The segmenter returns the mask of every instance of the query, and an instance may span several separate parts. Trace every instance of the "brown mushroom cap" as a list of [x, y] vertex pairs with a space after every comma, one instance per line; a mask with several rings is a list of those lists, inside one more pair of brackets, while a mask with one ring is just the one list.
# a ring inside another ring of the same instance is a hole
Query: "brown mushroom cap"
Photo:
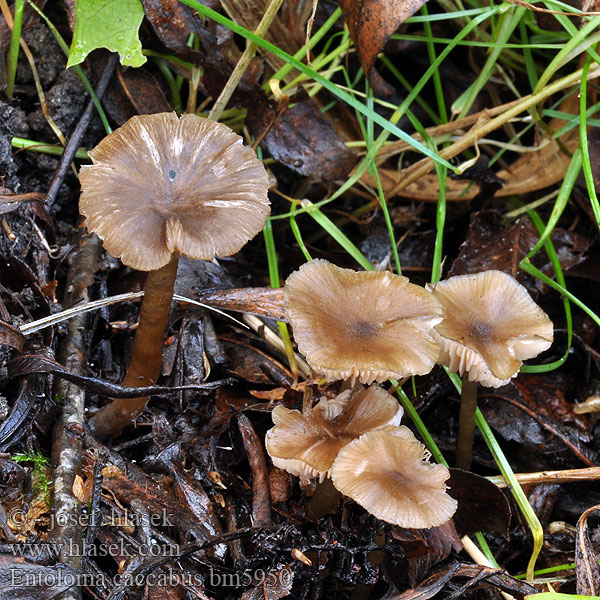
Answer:
[[457, 507], [457, 502], [446, 493], [445, 481], [449, 478], [449, 471], [444, 465], [429, 463], [429, 453], [408, 428], [401, 426], [381, 429], [369, 432], [342, 448], [333, 464], [331, 475], [335, 487], [343, 494], [350, 497], [378, 519], [407, 528], [427, 528], [441, 525], [450, 519]]
[[445, 364], [452, 372], [467, 373], [469, 381], [477, 381], [488, 387], [498, 387], [507, 383], [518, 374], [522, 361], [534, 357], [551, 346], [553, 339], [553, 324], [547, 315], [532, 299], [525, 288], [509, 275], [496, 269], [470, 275], [456, 276], [427, 287], [443, 305], [445, 319], [435, 327], [442, 350], [441, 364]]
[[275, 426], [266, 433], [266, 448], [274, 464], [305, 480], [316, 477], [322, 481], [327, 475], [340, 449], [348, 443], [368, 431], [382, 427], [399, 424], [403, 411], [395, 398], [378, 386], [365, 387], [359, 385], [340, 394], [332, 400], [322, 399], [304, 414], [296, 410], [290, 410], [280, 405], [273, 410], [272, 416]]
[[338, 267], [324, 260], [314, 260], [305, 264], [289, 276], [284, 286], [284, 301], [298, 347], [314, 370], [332, 379], [357, 379], [363, 383], [429, 373], [439, 357], [440, 348], [430, 334], [432, 327], [441, 321], [441, 307], [435, 298], [423, 288], [409, 283], [407, 278], [387, 272], [364, 271], [360, 272]]
[[94, 164], [82, 167], [80, 177], [82, 188], [80, 211], [86, 218], [87, 230], [97, 233], [103, 240], [106, 249], [125, 264], [139, 270], [155, 270], [167, 264], [175, 251], [195, 259], [211, 260], [216, 256], [228, 256], [237, 252], [262, 229], [270, 210], [267, 192], [269, 185], [266, 171], [252, 149], [242, 144], [242, 138], [224, 125], [189, 113], [179, 118], [174, 112], [133, 117], [103, 140], [89, 153]]

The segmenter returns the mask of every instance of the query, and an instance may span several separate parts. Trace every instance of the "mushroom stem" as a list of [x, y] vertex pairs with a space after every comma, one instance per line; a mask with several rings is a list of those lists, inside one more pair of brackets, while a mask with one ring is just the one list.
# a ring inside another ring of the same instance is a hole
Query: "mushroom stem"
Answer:
[[[171, 305], [179, 258], [175, 253], [169, 263], [155, 271], [150, 271], [147, 278], [139, 323], [134, 341], [133, 354], [127, 373], [122, 384], [129, 387], [140, 387], [153, 385], [161, 374], [163, 340]], [[149, 397], [116, 398], [92, 417], [89, 424], [96, 436], [100, 438], [118, 435], [134, 419], [144, 410]]]
[[461, 469], [470, 470], [472, 458], [475, 423], [475, 414], [477, 407], [477, 381], [469, 381], [466, 374], [462, 377], [462, 384], [461, 401], [459, 419], [459, 429], [457, 441], [457, 449], [456, 466]]

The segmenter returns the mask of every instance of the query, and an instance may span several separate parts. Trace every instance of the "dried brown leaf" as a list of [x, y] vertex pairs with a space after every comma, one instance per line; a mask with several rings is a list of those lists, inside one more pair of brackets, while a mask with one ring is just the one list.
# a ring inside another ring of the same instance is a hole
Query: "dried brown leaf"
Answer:
[[428, 529], [403, 529], [395, 526], [391, 532], [391, 536], [403, 546], [409, 565], [409, 578], [411, 585], [415, 585], [438, 563], [449, 556], [452, 551], [460, 551], [462, 546], [452, 520], [441, 526]]
[[457, 530], [461, 536], [471, 534], [477, 531], [495, 532], [507, 536], [511, 513], [509, 503], [502, 491], [494, 484], [485, 478], [470, 472], [454, 468], [449, 471], [451, 475], [448, 483], [448, 494], [458, 501], [458, 508], [453, 518]]
[[287, 318], [283, 304], [283, 292], [282, 288], [239, 288], [222, 290], [216, 289], [200, 290], [196, 291], [196, 298], [200, 301], [214, 307], [248, 313], [259, 316], [263, 316], [274, 320], [287, 322]]
[[320, 111], [318, 105], [304, 92], [300, 92], [291, 99], [292, 107], [285, 110], [281, 116], [277, 119], [278, 111], [276, 105], [262, 94], [256, 96], [255, 104], [252, 110], [248, 112], [247, 122], [255, 138], [260, 138], [268, 130], [262, 144], [274, 158], [301, 175], [316, 177], [326, 181], [344, 178], [354, 166], [357, 158], [345, 145], [330, 123]]
[[590, 515], [594, 512], [600, 511], [600, 504], [590, 508], [583, 513], [577, 523], [576, 554], [576, 570], [577, 594], [591, 596], [600, 596], [600, 567], [598, 561], [598, 555], [595, 551], [588, 534], [588, 527], [587, 522]]
[[378, 53], [382, 50], [386, 42], [399, 26], [422, 7], [426, 0], [339, 0], [352, 39], [356, 47], [361, 64], [368, 77]]

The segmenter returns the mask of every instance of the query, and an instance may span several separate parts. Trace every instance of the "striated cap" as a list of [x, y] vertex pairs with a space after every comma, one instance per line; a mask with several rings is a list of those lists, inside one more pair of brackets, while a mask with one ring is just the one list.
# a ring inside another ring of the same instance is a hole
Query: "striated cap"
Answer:
[[318, 477], [322, 481], [327, 477], [333, 463], [341, 448], [367, 431], [391, 425], [398, 425], [402, 416], [403, 411], [396, 399], [378, 386], [364, 387], [359, 385], [329, 400], [323, 398], [303, 415], [297, 410], [290, 410], [280, 405], [273, 410], [272, 416], [275, 426], [266, 433], [266, 448], [274, 464], [305, 480]]
[[135, 116], [105, 138], [89, 153], [94, 165], [81, 167], [80, 180], [82, 188], [80, 211], [86, 218], [86, 227], [101, 238], [106, 249], [125, 264], [139, 270], [155, 270], [167, 264], [175, 251], [195, 259], [211, 260], [216, 256], [228, 256], [237, 252], [262, 229], [270, 210], [267, 192], [269, 185], [266, 171], [252, 149], [242, 144], [242, 138], [224, 125], [189, 113], [179, 118], [174, 112]]
[[314, 370], [330, 379], [351, 379], [366, 383], [429, 373], [438, 359], [440, 352], [438, 344], [431, 336], [432, 327], [442, 320], [441, 305], [430, 293], [421, 287], [409, 283], [407, 278], [387, 272], [365, 271], [357, 272], [350, 269], [340, 268], [324, 260], [314, 260], [305, 264], [289, 276], [284, 286], [284, 303], [298, 347]]
[[335, 487], [343, 494], [350, 497], [378, 519], [407, 528], [428, 528], [441, 525], [450, 519], [456, 510], [457, 502], [447, 494], [445, 482], [450, 476], [447, 468], [443, 465], [429, 463], [429, 453], [408, 428], [401, 426], [381, 429], [369, 432], [342, 448], [333, 464], [331, 475]]
[[461, 374], [468, 373], [469, 381], [477, 381], [486, 387], [499, 387], [506, 384], [518, 374], [522, 361], [536, 356], [550, 347], [553, 340], [553, 324], [547, 315], [532, 299], [525, 288], [509, 275], [501, 271], [491, 270], [475, 274], [456, 276], [427, 287], [440, 302], [444, 310], [444, 320], [435, 327], [442, 351], [440, 363]]

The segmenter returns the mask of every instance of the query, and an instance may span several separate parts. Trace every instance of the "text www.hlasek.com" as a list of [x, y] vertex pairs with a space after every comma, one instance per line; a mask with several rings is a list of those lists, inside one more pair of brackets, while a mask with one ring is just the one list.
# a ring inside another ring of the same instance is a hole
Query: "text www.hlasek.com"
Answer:
[[109, 556], [130, 557], [178, 557], [181, 553], [178, 544], [162, 545], [157, 543], [149, 544], [130, 544], [125, 540], [121, 539], [111, 543], [96, 543], [89, 545], [84, 542], [79, 543], [71, 541], [64, 544], [44, 543], [17, 543], [9, 545], [13, 556], [39, 558], [44, 557], [58, 559], [62, 556], [79, 557], [105, 557]]

